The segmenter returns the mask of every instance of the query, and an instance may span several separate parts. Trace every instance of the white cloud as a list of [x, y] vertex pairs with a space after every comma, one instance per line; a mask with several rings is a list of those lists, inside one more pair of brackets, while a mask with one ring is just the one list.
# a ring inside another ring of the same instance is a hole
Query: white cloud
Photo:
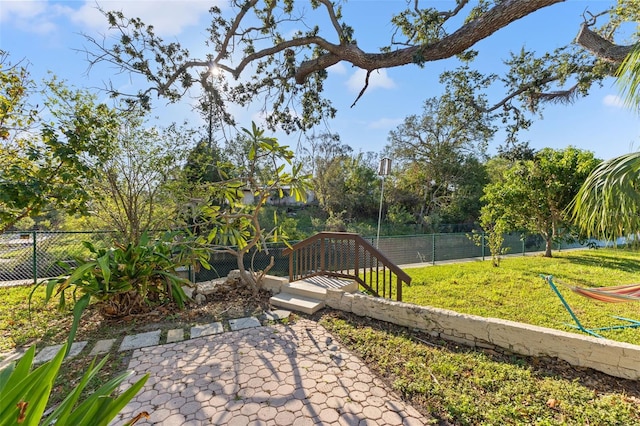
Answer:
[[[386, 68], [381, 70], [376, 70], [371, 73], [369, 77], [369, 81], [368, 90], [379, 88], [390, 89], [396, 87], [395, 83], [387, 74]], [[359, 92], [364, 87], [367, 70], [359, 69], [348, 79], [347, 83], [346, 83], [350, 91], [355, 92]]]
[[[217, 3], [200, 0], [192, 1], [164, 1], [146, 0], [124, 1], [109, 1], [99, 1], [100, 7], [106, 11], [121, 11], [126, 17], [139, 18], [146, 24], [154, 27], [156, 35], [164, 37], [177, 35], [181, 33], [188, 27], [197, 24], [202, 16], [208, 13], [210, 7]], [[94, 1], [87, 0], [82, 7], [76, 10], [70, 18], [73, 22], [94, 30], [105, 31], [107, 24], [105, 18], [97, 9]]]
[[15, 27], [27, 32], [38, 34], [50, 34], [56, 31], [59, 27], [55, 24], [55, 20], [60, 16], [60, 8], [52, 8], [46, 2], [38, 1], [3, 1], [0, 10], [0, 22], [5, 23], [9, 22]]
[[[0, 9], [0, 22], [8, 22], [24, 31], [39, 34], [50, 34], [61, 29], [66, 25], [65, 21], [69, 21], [87, 31], [106, 32], [108, 24], [94, 0], [86, 0], [82, 2], [69, 2], [53, 4], [46, 1], [13, 1], [1, 0], [3, 5]], [[120, 1], [105, 0], [98, 3], [105, 11], [117, 10], [122, 12], [129, 18], [140, 17], [145, 24], [154, 26], [156, 35], [164, 37], [175, 36], [181, 33], [187, 28], [197, 24], [203, 15], [208, 15], [209, 8], [218, 1], [211, 2], [203, 0], [167, 1], [148, 0]]]
[[602, 101], [605, 106], [613, 107], [618, 108], [624, 108], [624, 102], [619, 96], [610, 94], [605, 96]]
[[46, 3], [31, 1], [4, 1], [0, 10], [0, 22], [5, 22], [11, 20], [21, 20], [33, 18], [43, 13], [46, 8]]
[[337, 74], [342, 75], [346, 74], [347, 70], [343, 63], [344, 62], [338, 62], [338, 63], [332, 66], [327, 69], [328, 72]]
[[369, 123], [368, 127], [372, 129], [387, 129], [391, 128], [396, 127], [401, 124], [402, 124], [403, 120], [402, 118], [381, 118], [377, 120]]

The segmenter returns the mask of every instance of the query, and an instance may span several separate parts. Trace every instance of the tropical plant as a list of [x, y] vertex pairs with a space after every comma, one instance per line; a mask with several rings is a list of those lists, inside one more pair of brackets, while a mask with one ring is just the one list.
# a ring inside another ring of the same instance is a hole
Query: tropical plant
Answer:
[[[640, 232], [640, 217], [638, 213], [640, 206], [640, 181], [637, 176], [640, 171], [640, 152], [634, 152], [607, 160], [598, 166], [583, 184], [570, 207], [573, 220], [582, 232], [593, 237], [613, 240], [618, 237], [633, 235]], [[619, 85], [625, 98], [626, 104], [640, 113], [640, 48], [636, 48], [630, 53], [617, 71]]]
[[72, 425], [77, 426], [86, 425], [95, 426], [108, 425], [144, 385], [150, 375], [145, 375], [116, 397], [112, 396], [122, 383], [133, 373], [126, 372], [113, 378], [88, 395], [84, 400], [80, 401], [80, 397], [89, 383], [107, 362], [108, 357], [104, 357], [96, 366], [94, 359], [78, 383], [62, 402], [45, 418], [44, 413], [66, 352], [67, 348], [65, 344], [53, 359], [32, 370], [36, 346], [31, 347], [17, 363], [12, 363], [0, 372], [0, 424], [5, 425]]
[[625, 59], [617, 71], [617, 83], [620, 88], [626, 104], [640, 114], [640, 47], [636, 47]]
[[637, 177], [640, 172], [640, 152], [634, 152], [610, 159], [600, 164], [587, 178], [569, 207], [574, 222], [585, 236], [610, 240], [614, 240], [618, 237], [629, 236], [640, 232], [640, 217], [637, 210], [640, 205], [640, 181]]
[[56, 278], [37, 284], [31, 294], [41, 285], [46, 284], [45, 304], [55, 295], [58, 299], [58, 309], [65, 309], [68, 303], [73, 303], [74, 318], [69, 337], [69, 344], [73, 341], [82, 313], [92, 300], [98, 303], [100, 313], [105, 317], [120, 317], [135, 313], [144, 312], [157, 305], [173, 302], [181, 309], [188, 298], [182, 287], [190, 285], [190, 281], [175, 274], [177, 267], [192, 264], [197, 260], [204, 266], [208, 267], [207, 259], [202, 250], [195, 249], [185, 240], [180, 240], [178, 232], [167, 232], [156, 240], [152, 240], [147, 233], [143, 234], [138, 243], [118, 244], [111, 248], [97, 248], [89, 242], [82, 243], [90, 251], [89, 259], [76, 259], [77, 265], [73, 270], [63, 264], [69, 271], [69, 275]]
[[[252, 123], [252, 129], [241, 129], [249, 147], [245, 164], [238, 166], [230, 172], [233, 176], [222, 182], [212, 183], [217, 195], [204, 201], [198, 208], [198, 214], [194, 216], [204, 221], [202, 228], [212, 230], [198, 238], [197, 243], [211, 252], [225, 252], [235, 256], [242, 281], [256, 294], [260, 288], [262, 279], [274, 264], [273, 256], [269, 265], [259, 272], [255, 269], [253, 263], [247, 268], [245, 264], [245, 255], [266, 249], [266, 241], [286, 241], [288, 236], [282, 233], [280, 225], [270, 230], [265, 230], [259, 221], [260, 214], [268, 199], [273, 196], [283, 198], [285, 188], [293, 198], [300, 200], [305, 199], [310, 177], [301, 172], [302, 166], [292, 164], [293, 152], [288, 146], [280, 145], [276, 138], [266, 136], [263, 130]], [[222, 199], [226, 200], [220, 205], [216, 205], [211, 201]], [[253, 196], [253, 202], [248, 203], [244, 194]], [[291, 166], [291, 171], [284, 170], [287, 165]]]

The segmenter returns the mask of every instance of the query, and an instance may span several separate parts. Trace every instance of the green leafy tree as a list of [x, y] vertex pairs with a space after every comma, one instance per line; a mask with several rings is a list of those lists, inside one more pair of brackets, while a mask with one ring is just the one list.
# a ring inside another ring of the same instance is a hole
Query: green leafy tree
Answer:
[[394, 181], [394, 188], [390, 191], [391, 199], [404, 205], [413, 212], [417, 219], [417, 223], [433, 222], [434, 217], [445, 217], [452, 221], [464, 220], [478, 215], [479, 199], [486, 177], [479, 159], [484, 157], [485, 148], [495, 129], [485, 115], [481, 114], [474, 108], [459, 103], [452, 90], [440, 98], [430, 98], [425, 101], [422, 115], [413, 115], [406, 118], [403, 124], [389, 134], [388, 155], [394, 159], [398, 176]]
[[344, 186], [345, 177], [342, 172], [343, 161], [351, 156], [353, 150], [348, 144], [342, 143], [338, 134], [323, 133], [319, 135], [311, 135], [302, 150], [300, 162], [308, 173], [312, 176], [312, 186], [319, 204], [328, 215], [334, 214], [342, 210], [335, 199], [339, 192]]
[[[36, 90], [36, 85], [30, 78], [29, 72], [25, 66], [11, 64], [7, 53], [0, 49], [0, 141], [5, 145], [15, 140], [16, 136], [23, 132], [31, 130], [37, 114], [37, 108], [29, 104], [29, 94]], [[3, 169], [8, 158], [2, 156], [0, 159]]]
[[587, 177], [599, 162], [591, 152], [570, 147], [560, 150], [546, 148], [536, 153], [533, 160], [520, 161], [506, 171], [501, 182], [492, 183], [486, 186], [483, 198], [485, 205], [482, 209], [481, 224], [486, 231], [497, 230], [501, 232], [526, 231], [542, 235], [546, 243], [545, 257], [552, 257], [552, 246], [554, 239], [562, 237], [571, 231], [571, 221], [566, 209]]
[[377, 174], [377, 169], [374, 165], [375, 157], [374, 153], [358, 153], [345, 162], [344, 166], [347, 173], [345, 183], [343, 198], [343, 205], [352, 218], [373, 218], [377, 216], [378, 208], [378, 201], [380, 197], [380, 183]]
[[151, 230], [172, 228], [177, 220], [177, 212], [182, 204], [182, 195], [171, 193], [180, 189], [176, 182], [182, 179], [180, 166], [184, 153], [183, 147], [190, 144], [190, 133], [173, 125], [163, 129], [145, 127], [144, 117], [137, 114], [129, 113], [120, 116], [120, 124], [108, 159], [94, 166], [101, 179], [96, 179], [91, 187], [92, 203], [97, 215], [108, 229], [115, 229], [118, 233], [118, 240], [124, 244], [138, 242], [142, 234]]
[[216, 145], [211, 145], [208, 140], [202, 139], [193, 149], [188, 152], [184, 168], [187, 181], [193, 184], [207, 182], [218, 182], [223, 180], [226, 173], [218, 169], [224, 162], [224, 154], [220, 148]]
[[[36, 112], [28, 107], [28, 97], [34, 86], [27, 79], [26, 71], [18, 67], [0, 69], [0, 102], [2, 106], [0, 150], [0, 232], [4, 231], [23, 218], [36, 216], [53, 209], [60, 209], [70, 213], [86, 212], [90, 196], [88, 188], [98, 175], [95, 165], [108, 160], [119, 123], [116, 111], [103, 104], [96, 103], [95, 97], [82, 90], [72, 89], [54, 78], [44, 84], [44, 110]], [[52, 118], [45, 121], [45, 115]]]
[[[211, 184], [215, 199], [224, 198], [224, 202], [216, 205], [209, 199], [203, 200], [198, 207], [198, 213], [195, 217], [203, 221], [202, 228], [207, 228], [212, 230], [198, 238], [196, 243], [214, 253], [219, 252], [229, 253], [235, 256], [242, 281], [256, 294], [260, 290], [263, 278], [273, 265], [273, 256], [269, 265], [262, 270], [256, 270], [252, 261], [249, 267], [245, 266], [245, 258], [249, 253], [264, 250], [268, 241], [286, 241], [287, 236], [283, 235], [279, 226], [271, 230], [265, 230], [260, 223], [260, 214], [267, 201], [274, 193], [282, 197], [285, 186], [297, 200], [305, 200], [310, 176], [303, 174], [300, 165], [292, 165], [294, 153], [286, 146], [280, 145], [276, 138], [266, 136], [264, 131], [253, 124], [251, 129], [242, 128], [243, 137], [248, 143], [249, 148], [245, 164], [235, 166], [226, 180]], [[244, 204], [245, 190], [254, 196], [253, 204]], [[273, 171], [269, 173], [260, 173], [267, 169]], [[292, 170], [287, 170], [288, 165]]]

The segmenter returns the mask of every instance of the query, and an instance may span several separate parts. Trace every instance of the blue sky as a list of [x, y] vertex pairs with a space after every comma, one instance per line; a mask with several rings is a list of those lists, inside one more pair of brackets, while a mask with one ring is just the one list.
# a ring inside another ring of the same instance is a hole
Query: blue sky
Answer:
[[[95, 67], [87, 74], [88, 64], [83, 53], [75, 51], [87, 45], [80, 32], [99, 38], [106, 30], [105, 18], [95, 10], [95, 1], [24, 1], [0, 0], [0, 48], [9, 52], [12, 62], [27, 59], [32, 76], [38, 80], [46, 76], [49, 71], [79, 87], [94, 88], [104, 87], [104, 82], [113, 80], [118, 87], [135, 87], [142, 82], [117, 73], [105, 66]], [[386, 144], [389, 131], [395, 129], [409, 114], [421, 114], [424, 99], [441, 94], [438, 77], [441, 72], [456, 66], [454, 59], [427, 64], [424, 68], [409, 66], [380, 71], [373, 76], [369, 89], [354, 108], [350, 108], [362, 86], [364, 73], [344, 63], [331, 67], [325, 92], [338, 110], [337, 118], [328, 123], [331, 131], [339, 133], [343, 141], [358, 150], [380, 153]], [[622, 106], [612, 78], [601, 88], [594, 89], [589, 97], [579, 100], [572, 106], [554, 105], [544, 110], [544, 118], [535, 122], [531, 129], [520, 136], [535, 148], [574, 146], [592, 151], [599, 157], [605, 159], [640, 149], [640, 118]], [[595, 13], [605, 9], [613, 2], [605, 0], [594, 1], [570, 0], [524, 18], [476, 45], [480, 54], [474, 66], [485, 72], [498, 72], [503, 69], [502, 60], [524, 45], [539, 52], [551, 50], [573, 40], [583, 19], [582, 14], [587, 9]], [[176, 40], [188, 46], [193, 56], [204, 57], [208, 10], [214, 1], [168, 1], [132, 0], [128, 2], [98, 1], [103, 8], [121, 10], [128, 16], [142, 18], [144, 22], [155, 26], [156, 32], [166, 40]], [[359, 46], [370, 52], [389, 43], [392, 30], [389, 19], [391, 13], [403, 9], [404, 0], [351, 0], [344, 8], [344, 17], [354, 27]], [[200, 120], [186, 102], [180, 105], [166, 106], [164, 102], [156, 102], [154, 112], [165, 125], [170, 120], [191, 119], [195, 124]], [[257, 110], [234, 108], [237, 119], [243, 127], [260, 118]], [[281, 141], [296, 147], [298, 137], [277, 134]], [[491, 100], [500, 100], [505, 94], [497, 88], [487, 93]], [[442, 0], [433, 2], [439, 9], [452, 8], [454, 1]], [[499, 134], [490, 145], [490, 153], [503, 142]]]

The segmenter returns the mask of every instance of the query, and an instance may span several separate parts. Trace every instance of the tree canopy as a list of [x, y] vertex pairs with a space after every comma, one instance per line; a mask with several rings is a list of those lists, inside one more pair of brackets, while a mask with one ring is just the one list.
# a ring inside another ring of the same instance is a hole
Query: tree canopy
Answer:
[[[149, 106], [154, 94], [176, 102], [192, 86], [199, 85], [208, 99], [224, 112], [226, 101], [244, 105], [264, 97], [268, 123], [271, 127], [280, 126], [285, 130], [308, 129], [336, 112], [330, 101], [321, 97], [328, 67], [343, 61], [367, 71], [367, 78], [358, 99], [366, 91], [371, 71], [409, 65], [421, 67], [430, 62], [455, 57], [467, 62], [475, 57], [474, 45], [517, 20], [564, 0], [458, 0], [447, 9], [437, 9], [427, 2], [407, 2], [404, 9], [399, 1], [397, 13], [389, 17], [394, 36], [377, 52], [366, 52], [358, 45], [358, 29], [342, 15], [342, 3], [328, 0], [300, 1], [231, 0], [231, 8], [212, 7], [207, 39], [201, 40], [207, 51], [201, 56], [191, 55], [190, 47], [177, 42], [167, 42], [155, 34], [154, 29], [137, 18], [124, 16], [121, 12], [103, 11], [118, 37], [114, 45], [109, 40], [86, 36], [92, 45], [87, 52], [92, 64], [107, 62], [126, 72], [142, 74], [149, 84], [139, 92], [130, 94], [130, 99]], [[505, 76], [484, 76], [495, 84], [505, 86], [505, 97], [492, 105], [477, 104], [483, 93], [477, 83], [480, 78], [466, 65], [456, 71], [461, 77], [460, 90], [465, 89], [465, 100], [483, 112], [495, 113], [512, 122], [515, 128], [529, 125], [524, 113], [538, 111], [544, 102], [569, 100], [587, 93], [592, 84], [610, 76], [637, 43], [637, 30], [632, 36], [636, 44], [624, 44], [618, 40], [621, 24], [640, 20], [640, 2], [636, 0], [618, 0], [617, 5], [607, 10], [586, 11], [574, 44], [540, 54], [523, 49], [505, 60], [510, 70]], [[211, 74], [216, 72], [216, 83], [212, 82]], [[114, 88], [110, 88], [115, 95], [123, 94]], [[222, 112], [219, 117], [232, 119]]]
[[65, 83], [52, 79], [44, 84], [44, 108], [38, 109], [30, 105], [30, 97], [39, 87], [29, 79], [28, 71], [22, 66], [11, 66], [5, 56], [0, 65], [0, 231], [9, 229], [19, 220], [37, 215], [49, 209], [58, 209], [70, 212], [86, 211], [89, 198], [88, 183], [98, 176], [94, 165], [108, 160], [118, 126], [117, 112], [106, 105], [96, 102], [95, 97], [82, 90], [68, 88]]
[[483, 114], [478, 114], [476, 109], [464, 103], [458, 103], [453, 91], [449, 90], [440, 98], [430, 98], [425, 101], [422, 114], [407, 116], [402, 124], [389, 134], [387, 151], [396, 161], [397, 176], [388, 196], [414, 214], [418, 224], [431, 224], [443, 220], [447, 223], [473, 221], [479, 214], [479, 200], [486, 178], [481, 162], [485, 158], [486, 145], [495, 132], [495, 128]]
[[591, 152], [570, 147], [562, 150], [546, 148], [536, 153], [533, 159], [520, 161], [504, 172], [503, 180], [486, 185], [483, 200], [486, 204], [482, 209], [481, 223], [486, 230], [495, 227], [501, 231], [527, 231], [542, 235], [546, 243], [545, 256], [551, 257], [553, 240], [569, 233], [571, 229], [571, 222], [566, 210], [587, 177], [599, 162]]

